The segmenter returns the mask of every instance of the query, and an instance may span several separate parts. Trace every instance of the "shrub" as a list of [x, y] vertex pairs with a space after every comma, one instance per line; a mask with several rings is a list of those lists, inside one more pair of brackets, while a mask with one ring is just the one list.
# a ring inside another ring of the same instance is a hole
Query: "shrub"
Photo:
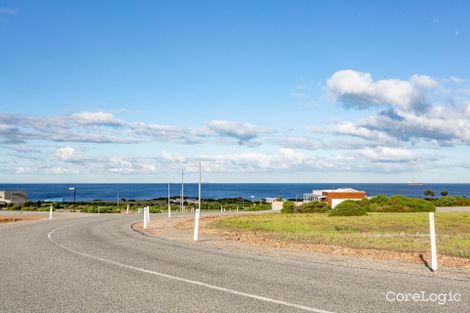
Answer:
[[25, 201], [23, 204], [24, 207], [32, 207], [34, 206], [34, 202], [32, 201]]
[[150, 206], [149, 208], [149, 212], [152, 213], [160, 213], [162, 212], [162, 208], [159, 206]]
[[400, 195], [395, 195], [389, 198], [382, 196], [378, 196], [367, 200], [365, 199], [360, 202], [362, 206], [366, 211], [375, 212], [431, 212], [435, 211], [435, 205], [432, 203], [423, 199], [411, 198]]
[[435, 196], [435, 194], [432, 190], [428, 189], [429, 190], [426, 190], [423, 192], [424, 194], [427, 198], [431, 198]]
[[[101, 206], [85, 206], [79, 208], [81, 212], [88, 213], [120, 213], [120, 209], [115, 208], [117, 207]], [[75, 207], [72, 207], [71, 210], [75, 210]]]
[[433, 200], [433, 204], [437, 206], [443, 206], [441, 207], [452, 206], [470, 206], [470, 199], [462, 196], [447, 196], [437, 199]]
[[295, 208], [295, 212], [302, 213], [323, 213], [328, 212], [330, 208], [326, 202], [314, 201], [302, 204], [299, 208]]
[[248, 207], [246, 207], [245, 206], [244, 211], [256, 211], [267, 210], [271, 210], [271, 205], [267, 203], [256, 203]]
[[358, 216], [367, 215], [367, 211], [359, 204], [359, 201], [358, 201], [347, 200], [340, 203], [330, 212], [329, 216]]
[[201, 204], [201, 208], [204, 210], [220, 210], [220, 208], [221, 204], [219, 202], [215, 201], [212, 201], [208, 202], [204, 202]]
[[281, 209], [281, 213], [293, 213], [294, 211], [294, 203], [291, 201], [285, 201], [283, 204], [283, 208]]

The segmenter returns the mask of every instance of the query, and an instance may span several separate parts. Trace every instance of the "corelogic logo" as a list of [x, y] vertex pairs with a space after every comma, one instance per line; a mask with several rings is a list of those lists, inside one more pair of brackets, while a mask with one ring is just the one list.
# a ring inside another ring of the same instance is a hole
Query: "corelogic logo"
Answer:
[[447, 293], [427, 293], [426, 291], [422, 291], [417, 293], [404, 293], [398, 292], [388, 291], [385, 296], [388, 302], [435, 302], [440, 305], [444, 305], [449, 302], [461, 302], [461, 294], [450, 291]]

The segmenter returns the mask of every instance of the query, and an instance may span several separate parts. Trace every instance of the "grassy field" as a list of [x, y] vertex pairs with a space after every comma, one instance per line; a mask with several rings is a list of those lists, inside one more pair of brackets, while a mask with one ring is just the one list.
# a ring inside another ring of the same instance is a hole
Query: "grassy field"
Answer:
[[[221, 229], [232, 231], [245, 231], [256, 232], [273, 239], [313, 244], [320, 244], [335, 245], [355, 248], [378, 249], [391, 250], [405, 252], [429, 252], [429, 226], [428, 213], [371, 213], [367, 216], [337, 217], [330, 217], [322, 213], [315, 214], [269, 214], [248, 216], [232, 217], [216, 221], [212, 226]], [[470, 213], [457, 212], [453, 213], [436, 213], [435, 219], [438, 249], [438, 253], [458, 257], [470, 258]]]

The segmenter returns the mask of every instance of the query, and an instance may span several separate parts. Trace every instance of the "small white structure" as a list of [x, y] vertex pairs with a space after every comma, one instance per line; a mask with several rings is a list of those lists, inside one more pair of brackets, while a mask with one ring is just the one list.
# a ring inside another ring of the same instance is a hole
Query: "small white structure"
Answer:
[[0, 191], [0, 205], [13, 204], [21, 204], [27, 201], [27, 193], [24, 191]]
[[280, 200], [275, 200], [271, 202], [272, 210], [274, 211], [276, 211], [280, 212], [283, 207], [283, 205], [284, 201]]

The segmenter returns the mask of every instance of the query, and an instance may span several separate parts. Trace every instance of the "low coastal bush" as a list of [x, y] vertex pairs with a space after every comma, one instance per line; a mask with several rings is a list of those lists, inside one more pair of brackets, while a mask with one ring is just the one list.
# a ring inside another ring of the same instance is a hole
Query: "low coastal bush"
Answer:
[[367, 210], [366, 212], [365, 208], [360, 205], [359, 201], [358, 201], [347, 200], [340, 203], [330, 212], [329, 216], [358, 216], [367, 215]]
[[163, 209], [162, 207], [158, 206], [150, 206], [149, 208], [149, 212], [152, 213], [162, 213]]
[[330, 209], [327, 203], [318, 201], [314, 201], [312, 202], [307, 202], [296, 208], [295, 207], [295, 212], [302, 213], [325, 213], [329, 211]]
[[267, 210], [271, 210], [271, 205], [268, 203], [255, 203], [252, 205], [244, 208], [244, 211], [256, 211]]
[[281, 210], [281, 213], [293, 213], [294, 211], [294, 203], [291, 201], [285, 201]]
[[359, 202], [359, 206], [370, 212], [435, 212], [435, 206], [432, 202], [422, 199], [414, 198], [410, 198], [405, 196], [399, 195], [395, 195], [389, 198], [382, 195], [380, 195], [369, 199], [365, 199]]
[[[121, 210], [115, 207], [105, 206], [83, 206], [85, 207], [80, 207], [79, 210], [84, 213], [119, 213], [122, 211]], [[75, 208], [72, 209], [75, 210]]]
[[435, 199], [431, 202], [436, 206], [442, 207], [455, 206], [470, 206], [470, 198], [469, 198], [462, 196], [443, 196], [443, 197], [436, 199]]

